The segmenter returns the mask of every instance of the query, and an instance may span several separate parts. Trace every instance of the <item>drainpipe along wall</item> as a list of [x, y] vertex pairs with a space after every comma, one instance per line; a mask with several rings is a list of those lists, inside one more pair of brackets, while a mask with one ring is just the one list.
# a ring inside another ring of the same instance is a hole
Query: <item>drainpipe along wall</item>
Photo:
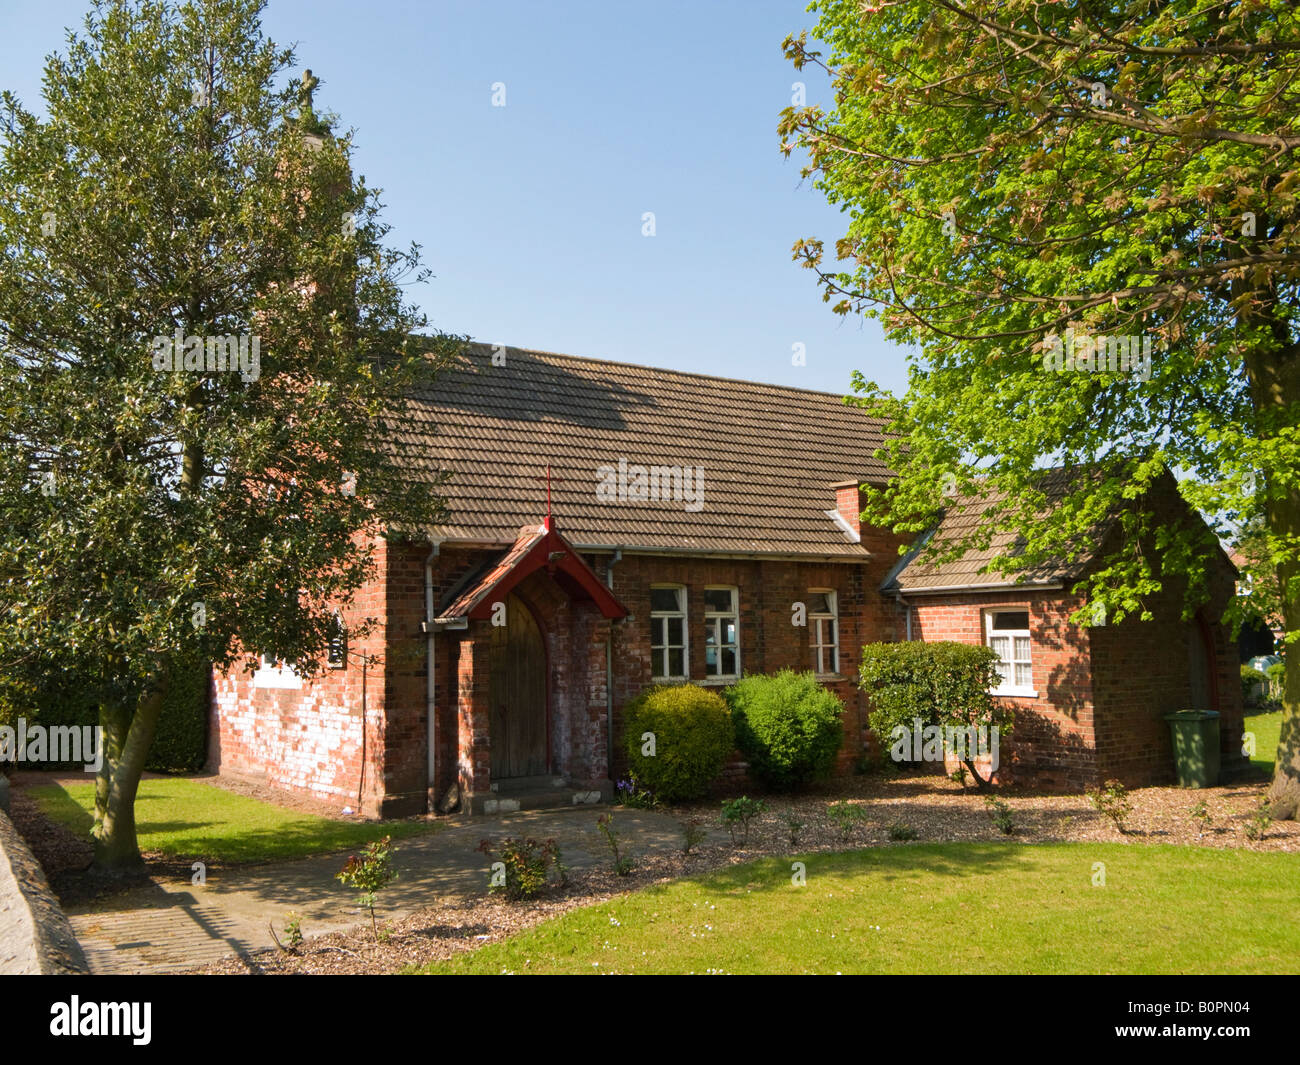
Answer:
[[441, 541], [430, 538], [431, 550], [425, 561], [424, 573], [426, 618], [426, 724], [427, 746], [427, 784], [429, 791], [429, 805], [432, 810], [437, 804], [436, 785], [436, 699], [434, 609], [433, 586], [433, 561], [439, 556]]
[[[607, 772], [613, 777], [614, 750], [613, 721], [614, 705], [612, 660], [613, 627], [614, 621], [610, 622], [610, 632], [606, 642], [606, 682], [607, 704]], [[606, 576], [607, 587], [613, 591], [613, 568], [622, 560], [622, 548], [617, 548], [607, 565]]]

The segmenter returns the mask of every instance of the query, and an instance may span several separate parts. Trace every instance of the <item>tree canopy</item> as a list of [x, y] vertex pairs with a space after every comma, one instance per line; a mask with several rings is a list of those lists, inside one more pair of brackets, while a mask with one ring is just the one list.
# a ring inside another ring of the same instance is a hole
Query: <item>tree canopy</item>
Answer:
[[[888, 456], [899, 478], [867, 499], [869, 513], [901, 530], [924, 530], [949, 496], [995, 495], [989, 522], [947, 545], [952, 555], [987, 543], [996, 528], [1019, 531], [1018, 553], [993, 561], [1005, 573], [1076, 557], [1103, 516], [1123, 511], [1123, 533], [1089, 578], [1087, 593], [1114, 621], [1149, 616], [1150, 597], [1164, 587], [1183, 586], [1189, 612], [1205, 600], [1211, 544], [1198, 524], [1161, 519], [1127, 506], [1173, 470], [1183, 495], [1226, 541], [1249, 528], [1263, 547], [1250, 553], [1282, 592], [1287, 632], [1300, 637], [1300, 350], [1297, 333], [1296, 166], [1300, 15], [1288, 0], [1138, 2], [1110, 5], [1004, 0], [899, 0], [877, 4], [816, 0], [817, 26], [784, 43], [794, 67], [826, 73], [834, 104], [786, 109], [779, 126], [785, 152], [806, 152], [805, 176], [846, 215], [846, 231], [832, 246], [813, 236], [796, 242], [795, 258], [813, 271], [836, 313], [875, 315], [890, 339], [911, 346], [908, 394], [893, 398], [859, 373], [853, 400], [887, 415], [895, 435]], [[1300, 799], [1298, 687], [1290, 689], [1273, 798], [1292, 813]], [[1046, 508], [1039, 473], [1049, 463], [1087, 470], [1060, 505]]]
[[5, 92], [0, 108], [0, 670], [11, 693], [51, 675], [70, 674], [99, 694], [107, 755], [96, 806], [102, 865], [138, 863], [130, 806], [163, 692], [182, 662], [214, 662], [219, 668], [258, 652], [296, 662], [310, 676], [330, 634], [335, 604], [349, 601], [373, 570], [372, 536], [431, 525], [442, 512], [435, 484], [411, 481], [385, 427], [401, 417], [407, 392], [430, 376], [451, 339], [410, 340], [427, 322], [405, 299], [404, 284], [424, 277], [417, 248], [385, 248], [378, 192], [351, 174], [352, 135], [334, 131], [311, 107], [311, 84], [288, 76], [295, 56], [263, 36], [260, 0], [102, 0], [45, 68], [43, 116]]

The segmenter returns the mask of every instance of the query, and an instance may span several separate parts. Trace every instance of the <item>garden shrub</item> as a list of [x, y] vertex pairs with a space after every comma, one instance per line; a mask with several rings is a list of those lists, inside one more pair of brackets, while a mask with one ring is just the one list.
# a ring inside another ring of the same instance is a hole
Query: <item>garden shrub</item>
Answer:
[[1247, 706], [1254, 706], [1258, 704], [1262, 693], [1268, 692], [1269, 679], [1264, 673], [1247, 665], [1241, 665], [1240, 673], [1243, 703]]
[[[860, 686], [870, 694], [872, 709], [869, 716], [869, 726], [879, 742], [881, 762], [889, 762], [890, 735], [897, 726], [912, 730], [918, 717], [922, 725], [939, 724], [930, 675], [933, 667], [930, 645], [919, 641], [908, 641], [896, 643], [880, 643], [863, 646]], [[912, 762], [909, 754], [898, 761]]]
[[[733, 845], [747, 843], [750, 822], [766, 810], [766, 805], [763, 801], [742, 797], [727, 800], [722, 803], [721, 820], [730, 832]], [[737, 839], [738, 828], [742, 833], [741, 839]]]
[[358, 892], [360, 905], [369, 910], [372, 920], [372, 930], [377, 941], [380, 937], [375, 918], [375, 908], [378, 893], [398, 876], [392, 865], [391, 836], [385, 836], [380, 840], [369, 843], [361, 856], [352, 855], [336, 877], [340, 882]]
[[[695, 799], [704, 795], [736, 746], [731, 714], [726, 702], [717, 692], [691, 684], [672, 686], [654, 686], [644, 691], [623, 708], [624, 742], [631, 771], [637, 786], [645, 788], [658, 800], [671, 802]], [[653, 754], [644, 753], [646, 732], [652, 734]]]
[[992, 796], [986, 796], [985, 801], [992, 822], [1005, 836], [1014, 833], [1015, 826], [1013, 813], [1009, 805], [1002, 799]]
[[[909, 641], [864, 645], [859, 685], [870, 695], [872, 707], [868, 723], [880, 746], [882, 761], [889, 760], [897, 729], [902, 728], [910, 736], [920, 721], [920, 728], [935, 726], [963, 729], [999, 729], [999, 739], [1011, 731], [1014, 716], [1009, 706], [989, 693], [1000, 683], [995, 652], [988, 646], [947, 641], [932, 642]], [[981, 790], [989, 782], [978, 774], [973, 750], [965, 750], [961, 761]], [[906, 745], [898, 744], [896, 761], [912, 760]]]
[[531, 899], [540, 896], [552, 882], [562, 886], [567, 880], [567, 871], [562, 863], [560, 849], [553, 837], [541, 842], [531, 838], [504, 838], [499, 845], [485, 837], [476, 848], [487, 856], [494, 866], [489, 888], [490, 893], [502, 893], [512, 901]]
[[844, 738], [841, 700], [818, 682], [812, 672], [797, 673], [785, 668], [775, 674], [747, 676], [725, 692], [735, 723], [737, 745], [748, 761], [751, 775], [769, 788], [795, 788], [830, 773]]
[[1085, 793], [1092, 805], [1110, 820], [1121, 834], [1126, 833], [1126, 821], [1131, 812], [1131, 808], [1126, 787], [1122, 782], [1116, 779], [1108, 779], [1101, 788], [1088, 788]]
[[828, 804], [826, 809], [828, 818], [837, 828], [842, 842], [848, 842], [855, 828], [863, 824], [869, 819], [867, 809], [862, 805], [846, 801], [840, 801], [835, 803]]

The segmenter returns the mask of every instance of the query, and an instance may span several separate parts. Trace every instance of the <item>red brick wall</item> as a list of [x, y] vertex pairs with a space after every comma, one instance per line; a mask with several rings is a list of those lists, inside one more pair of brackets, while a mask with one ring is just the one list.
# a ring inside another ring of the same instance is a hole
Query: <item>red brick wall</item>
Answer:
[[1097, 756], [1094, 731], [1095, 709], [1090, 669], [1089, 630], [1068, 624], [1067, 617], [1081, 600], [1058, 592], [992, 592], [980, 594], [912, 596], [912, 637], [927, 641], [984, 642], [984, 612], [991, 607], [1028, 610], [1029, 616], [1033, 685], [1038, 697], [1006, 699], [1016, 713], [1012, 734], [1001, 741], [999, 783], [1015, 782], [1062, 790], [1081, 790], [1096, 779]]
[[[370, 638], [350, 640], [348, 665], [296, 690], [258, 688], [240, 671], [217, 678], [210, 761], [214, 770], [301, 791], [372, 814], [399, 815], [423, 811], [454, 782], [473, 795], [490, 787], [488, 621], [436, 635], [437, 786], [429, 788], [423, 581], [427, 544], [376, 546], [383, 579], [366, 587], [344, 617], [350, 627], [365, 616], [379, 619]], [[905, 638], [904, 611], [876, 589], [898, 557], [899, 538], [867, 527], [862, 538], [869, 558], [851, 563], [626, 555], [613, 569], [613, 591], [632, 613], [612, 625], [588, 604], [574, 603], [541, 571], [515, 589], [537, 613], [546, 641], [550, 673], [552, 754], [556, 771], [583, 785], [605, 780], [610, 733], [607, 720], [606, 643], [612, 639], [614, 776], [626, 771], [621, 740], [622, 707], [650, 683], [650, 585], [675, 582], [686, 585], [690, 680], [706, 683], [703, 591], [708, 584], [738, 587], [740, 660], [743, 673], [812, 668], [810, 627], [792, 625], [793, 603], [808, 602], [811, 588], [837, 591], [840, 622], [840, 674], [826, 683], [844, 702], [846, 737], [838, 768], [843, 772], [874, 743], [867, 727], [868, 703], [856, 684], [862, 645]], [[1186, 629], [1172, 600], [1161, 605], [1157, 621], [1081, 630], [1064, 620], [1079, 600], [1060, 593], [997, 592], [912, 598], [913, 639], [983, 641], [981, 610], [992, 605], [1030, 610], [1036, 699], [1016, 699], [1017, 727], [1001, 749], [1003, 778], [1074, 791], [1111, 774], [1136, 784], [1169, 777], [1168, 734], [1160, 714], [1187, 698]], [[1235, 655], [1220, 626], [1212, 625], [1225, 753], [1240, 743], [1241, 712]], [[500, 552], [444, 547], [434, 566], [435, 607], [465, 575]], [[1208, 615], [1214, 617], [1232, 588], [1225, 570]], [[732, 764], [721, 783], [747, 786], [742, 765]], [[602, 578], [609, 572], [609, 554], [587, 557]], [[376, 656], [365, 670], [364, 686], [359, 654]]]
[[[344, 621], [373, 615], [381, 624], [367, 641], [352, 640], [349, 650], [378, 656], [367, 668], [364, 745], [362, 739], [361, 667], [353, 655], [344, 671], [332, 671], [298, 691], [262, 690], [240, 675], [219, 678], [213, 727], [212, 768], [354, 806], [359, 789], [364, 813], [398, 816], [425, 810], [456, 782], [471, 796], [490, 787], [488, 622], [472, 622], [470, 629], [435, 635], [438, 780], [429, 788], [423, 581], [427, 544], [380, 544], [378, 550], [384, 578], [366, 588]], [[704, 586], [714, 584], [738, 587], [741, 669], [748, 673], [812, 668], [809, 627], [792, 625], [794, 602], [808, 603], [810, 588], [835, 589], [840, 621], [840, 678], [827, 684], [845, 703], [846, 742], [839, 763], [846, 771], [861, 751], [866, 731], [866, 707], [855, 680], [862, 644], [901, 636], [898, 606], [875, 589], [897, 557], [898, 538], [878, 535], [866, 544], [873, 554], [866, 562], [823, 563], [626, 556], [614, 569], [614, 592], [631, 611], [631, 617], [611, 624], [588, 604], [575, 604], [542, 572], [532, 575], [515, 590], [533, 606], [545, 635], [550, 665], [552, 753], [556, 772], [593, 787], [607, 779], [608, 729], [606, 642], [612, 638], [614, 737], [620, 739], [622, 705], [650, 683], [649, 589], [652, 582], [687, 585], [690, 679], [705, 681]], [[434, 602], [439, 607], [463, 576], [500, 552], [444, 547], [434, 565]], [[609, 555], [588, 557], [602, 577], [606, 577]], [[626, 769], [620, 742], [613, 743], [615, 771]], [[742, 763], [729, 769], [728, 778], [744, 784]]]
[[[1015, 727], [999, 751], [1005, 772], [999, 779], [1055, 790], [1078, 791], [1114, 777], [1131, 787], [1172, 782], [1174, 775], [1168, 726], [1162, 714], [1187, 706], [1190, 697], [1189, 642], [1199, 626], [1181, 619], [1182, 592], [1176, 588], [1146, 600], [1154, 616], [1149, 622], [1131, 616], [1119, 624], [1085, 627], [1069, 624], [1067, 617], [1083, 599], [1060, 592], [1028, 595], [1014, 592], [914, 597], [913, 638], [983, 643], [982, 612], [989, 607], [1026, 608], [1030, 614], [1034, 685], [1039, 697], [1009, 699], [1016, 713]], [[1242, 709], [1235, 648], [1222, 625], [1211, 621], [1205, 625], [1212, 643], [1223, 758], [1231, 759], [1240, 748], [1242, 728]], [[1231, 594], [1232, 578], [1225, 568], [1214, 580], [1214, 596], [1201, 612], [1205, 618], [1218, 617]]]
[[[214, 677], [214, 710], [210, 718], [209, 768], [215, 772], [304, 793], [336, 805], [378, 814], [384, 792], [385, 702], [383, 661], [364, 667], [356, 655], [384, 656], [386, 632], [386, 595], [384, 582], [377, 580], [363, 589], [342, 616], [351, 631], [367, 616], [378, 620], [377, 628], [365, 639], [349, 639], [347, 668], [327, 671], [297, 690], [254, 686], [253, 675], [239, 666]], [[381, 573], [386, 560], [386, 544], [376, 543], [376, 561]]]
[[1225, 572], [1215, 580], [1214, 597], [1201, 611], [1201, 620], [1182, 621], [1182, 592], [1175, 588], [1147, 601], [1156, 617], [1147, 623], [1134, 618], [1093, 630], [1095, 682], [1101, 713], [1096, 734], [1101, 778], [1116, 778], [1131, 786], [1173, 782], [1174, 774], [1169, 726], [1162, 715], [1191, 706], [1190, 643], [1208, 632], [1211, 648], [1211, 670], [1215, 673], [1210, 708], [1219, 710], [1221, 755], [1225, 762], [1239, 755], [1243, 725], [1243, 714], [1236, 649], [1222, 624], [1201, 622], [1220, 615], [1232, 593], [1231, 577]]
[[[808, 604], [811, 588], [835, 589], [838, 598], [840, 663], [839, 678], [825, 683], [844, 702], [846, 739], [839, 758], [839, 772], [848, 771], [864, 749], [866, 702], [856, 683], [862, 644], [897, 638], [900, 621], [896, 605], [876, 591], [880, 580], [897, 559], [895, 537], [880, 537], [869, 549], [875, 553], [868, 561], [848, 563], [672, 558], [653, 556], [626, 556], [614, 568], [614, 592], [632, 613], [614, 626], [615, 684], [615, 775], [625, 774], [627, 765], [622, 743], [622, 707], [651, 683], [650, 585], [671, 582], [687, 586], [688, 668], [691, 682], [707, 684], [703, 592], [707, 585], [735, 586], [739, 593], [738, 639], [741, 673], [769, 673], [787, 667], [802, 671], [813, 668], [810, 627], [793, 625], [795, 603]], [[732, 764], [723, 783], [747, 784], [741, 764]]]

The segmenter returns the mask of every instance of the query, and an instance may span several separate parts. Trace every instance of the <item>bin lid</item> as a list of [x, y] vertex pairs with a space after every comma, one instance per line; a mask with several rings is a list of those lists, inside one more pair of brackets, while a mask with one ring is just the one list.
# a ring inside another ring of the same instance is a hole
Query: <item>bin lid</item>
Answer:
[[1210, 710], [1186, 709], [1164, 714], [1165, 721], [1196, 721], [1217, 718], [1221, 715], [1218, 711]]

